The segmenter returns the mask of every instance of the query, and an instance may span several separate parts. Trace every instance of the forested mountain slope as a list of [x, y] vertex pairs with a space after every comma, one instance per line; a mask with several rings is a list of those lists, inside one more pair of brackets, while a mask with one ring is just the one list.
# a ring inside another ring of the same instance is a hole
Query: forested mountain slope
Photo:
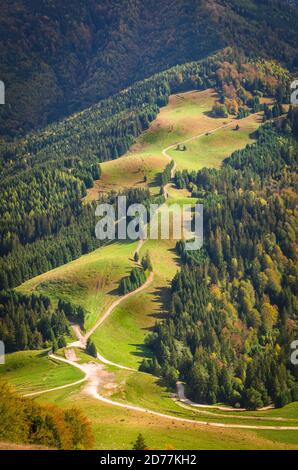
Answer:
[[223, 0], [182, 0], [176, 3], [169, 0], [116, 0], [112, 2], [105, 0], [87, 0], [83, 2], [76, 0], [72, 2], [24, 0], [3, 0], [0, 24], [0, 48], [1, 60], [0, 79], [4, 80], [7, 92], [6, 103], [0, 110], [0, 132], [9, 137], [41, 126], [62, 116], [83, 108], [127, 86], [131, 83], [174, 65], [205, 57], [222, 47], [235, 45], [244, 49], [245, 53], [274, 58], [292, 67], [296, 62], [297, 27], [298, 13], [286, 1], [276, 0], [249, 1]]
[[143, 130], [147, 128], [158, 112], [159, 108], [167, 103], [170, 94], [182, 90], [215, 88], [220, 95], [223, 105], [234, 115], [258, 111], [261, 107], [256, 92], [270, 96], [275, 96], [281, 101], [287, 99], [289, 76], [285, 69], [270, 61], [252, 61], [234, 49], [228, 48], [219, 53], [197, 62], [177, 66], [137, 83], [120, 93], [58, 123], [50, 125], [41, 132], [29, 134], [26, 138], [0, 147], [1, 168], [0, 174], [2, 179], [0, 195], [1, 208], [0, 249], [1, 261], [0, 288], [13, 287], [27, 279], [73, 259], [94, 249], [98, 244], [94, 237], [94, 207], [82, 203], [86, 191], [100, 175], [99, 162], [116, 158], [124, 154]]
[[297, 148], [298, 114], [290, 111], [287, 119], [259, 128], [257, 143], [234, 153], [220, 170], [206, 169], [190, 173], [186, 171], [176, 174], [176, 183], [179, 188], [187, 187], [204, 206], [204, 248], [196, 253], [185, 251], [183, 242], [177, 242], [177, 251], [184, 259], [185, 265], [172, 281], [172, 297], [169, 317], [163, 322], [157, 324], [154, 333], [149, 336], [147, 343], [151, 348], [155, 359], [143, 363], [143, 369], [162, 375], [171, 387], [179, 379], [185, 380], [187, 392], [194, 401], [204, 403], [228, 402], [255, 409], [273, 402], [277, 407], [298, 399], [297, 368], [291, 362], [291, 343], [297, 336]]

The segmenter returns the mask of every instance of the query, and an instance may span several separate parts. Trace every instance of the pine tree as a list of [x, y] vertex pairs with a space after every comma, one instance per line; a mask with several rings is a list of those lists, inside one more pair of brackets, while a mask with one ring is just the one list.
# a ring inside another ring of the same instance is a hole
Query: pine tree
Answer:
[[147, 446], [144, 439], [143, 435], [140, 433], [137, 438], [134, 444], [133, 445], [132, 450], [136, 450], [134, 451], [141, 450], [146, 450]]
[[93, 357], [97, 358], [97, 350], [95, 345], [93, 341], [89, 338], [87, 342], [86, 351], [87, 353]]
[[66, 340], [64, 336], [60, 336], [58, 339], [58, 346], [59, 350], [61, 348], [63, 348], [67, 346]]
[[141, 263], [143, 268], [146, 272], [146, 270], [152, 271], [153, 268], [152, 267], [151, 259], [148, 250], [145, 255], [142, 259]]
[[58, 350], [58, 344], [55, 338], [52, 340], [52, 351], [54, 352]]

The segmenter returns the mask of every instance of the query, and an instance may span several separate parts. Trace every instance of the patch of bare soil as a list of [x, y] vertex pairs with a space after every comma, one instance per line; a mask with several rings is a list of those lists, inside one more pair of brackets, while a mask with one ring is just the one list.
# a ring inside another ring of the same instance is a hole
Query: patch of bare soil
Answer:
[[45, 446], [39, 445], [34, 445], [18, 444], [6, 442], [0, 442], [0, 450], [14, 450], [12, 451], [18, 450], [22, 450], [20, 451], [27, 450], [56, 450], [52, 448], [52, 449]]
[[78, 359], [76, 355], [76, 353], [74, 349], [69, 348], [65, 348], [64, 352], [65, 356], [65, 358], [73, 362], [76, 362]]
[[103, 394], [103, 390], [110, 391], [114, 390], [118, 386], [114, 381], [114, 374], [106, 370], [104, 365], [100, 364], [96, 362], [90, 362], [82, 366], [88, 378], [86, 386], [83, 388], [82, 393], [87, 394], [93, 397], [97, 397], [97, 393]]

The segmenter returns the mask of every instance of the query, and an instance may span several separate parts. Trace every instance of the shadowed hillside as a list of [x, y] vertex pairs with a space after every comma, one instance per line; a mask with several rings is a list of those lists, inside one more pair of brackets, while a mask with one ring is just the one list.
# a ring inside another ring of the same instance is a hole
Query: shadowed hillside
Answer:
[[199, 59], [224, 46], [238, 45], [249, 53], [273, 57], [292, 67], [297, 57], [294, 46], [297, 42], [296, 26], [298, 14], [284, 1], [264, 1], [184, 0], [175, 3], [170, 0], [116, 0], [112, 2], [105, 0], [72, 1], [70, 9], [68, 2], [25, 0], [3, 0], [0, 24], [1, 63], [0, 78], [5, 81], [7, 90], [6, 105], [0, 109], [0, 132], [10, 136], [39, 127], [62, 116], [83, 108], [127, 86], [133, 82], [176, 64]]

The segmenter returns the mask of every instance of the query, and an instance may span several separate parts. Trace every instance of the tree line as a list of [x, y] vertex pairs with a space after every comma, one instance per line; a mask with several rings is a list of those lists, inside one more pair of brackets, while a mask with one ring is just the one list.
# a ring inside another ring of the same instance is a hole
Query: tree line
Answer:
[[120, 292], [124, 295], [135, 290], [141, 286], [146, 282], [146, 275], [144, 269], [141, 267], [133, 267], [129, 275], [121, 280], [120, 283]]
[[66, 346], [66, 337], [70, 334], [69, 321], [77, 322], [84, 328], [85, 312], [82, 307], [60, 299], [55, 307], [47, 296], [34, 294], [26, 295], [14, 290], [0, 291], [0, 340], [4, 341], [6, 352], [18, 351], [18, 350], [51, 348], [55, 351]]

